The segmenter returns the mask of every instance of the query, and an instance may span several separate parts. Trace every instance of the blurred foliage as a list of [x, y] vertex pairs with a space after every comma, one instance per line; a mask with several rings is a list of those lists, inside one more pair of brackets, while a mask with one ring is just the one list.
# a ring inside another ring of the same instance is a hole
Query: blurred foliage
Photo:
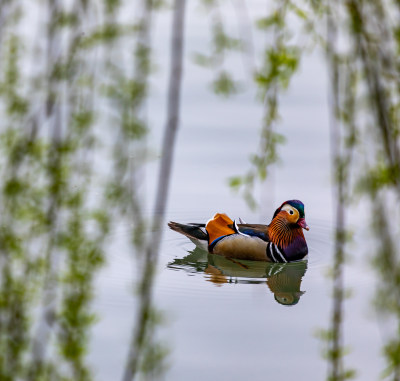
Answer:
[[[398, 207], [400, 199], [400, 164], [398, 126], [398, 106], [399, 92], [397, 68], [399, 42], [396, 36], [397, 27], [390, 17], [391, 12], [399, 12], [398, 3], [387, 1], [346, 1], [342, 3], [327, 4], [328, 13], [327, 56], [331, 68], [332, 100], [333, 111], [336, 121], [333, 136], [335, 178], [338, 191], [337, 200], [339, 208], [346, 209], [356, 195], [365, 196], [370, 200], [372, 225], [371, 230], [377, 244], [372, 253], [374, 266], [379, 278], [377, 295], [381, 296], [389, 288], [394, 295], [400, 291], [400, 286], [396, 280], [400, 275], [400, 250], [398, 236], [399, 216], [384, 212], [386, 207], [381, 200], [391, 201]], [[395, 338], [385, 346], [384, 353], [388, 368], [386, 376], [396, 380], [400, 378], [400, 358], [393, 349], [399, 346], [399, 336], [397, 331]], [[379, 313], [392, 315], [400, 326], [400, 299], [380, 298]], [[346, 374], [341, 363], [332, 361], [334, 366], [330, 373], [331, 379], [343, 379]], [[344, 255], [336, 253], [336, 262], [339, 266], [343, 261]], [[336, 240], [344, 251], [345, 240], [339, 236]], [[338, 338], [332, 348], [340, 348], [342, 338]], [[333, 325], [340, 332], [340, 322], [336, 322], [333, 314]], [[347, 44], [339, 44], [342, 36], [346, 36]], [[334, 291], [345, 286], [342, 279]]]
[[[0, 147], [1, 151], [0, 166], [2, 181], [0, 192], [1, 225], [0, 232], [0, 380], [89, 380], [93, 378], [86, 361], [90, 330], [96, 319], [91, 307], [95, 275], [105, 261], [105, 247], [110, 229], [123, 218], [132, 219], [132, 249], [139, 253], [143, 245], [146, 222], [143, 216], [143, 202], [137, 175], [146, 159], [145, 140], [147, 127], [143, 111], [150, 71], [150, 49], [146, 25], [153, 8], [153, 2], [144, 0], [135, 20], [128, 24], [120, 24], [119, 17], [124, 8], [122, 2], [107, 0], [99, 3], [85, 0], [36, 2], [31, 4], [40, 16], [31, 21], [27, 35], [24, 25], [30, 16], [22, 1], [2, 2], [0, 9], [0, 98]], [[165, 347], [151, 340], [151, 336], [160, 320], [152, 320], [144, 352], [150, 352], [142, 358], [140, 368], [144, 375], [162, 366], [166, 352]], [[113, 168], [99, 172], [98, 163], [111, 147], [114, 151]], [[117, 62], [114, 57], [129, 49], [133, 52], [122, 62]], [[103, 196], [97, 189], [106, 189]]]
[[[306, 13], [291, 1], [277, 1], [271, 3], [270, 12], [267, 16], [258, 18], [255, 22], [256, 28], [271, 35], [272, 40], [264, 47], [259, 67], [251, 61], [251, 71], [252, 79], [258, 91], [259, 98], [264, 106], [264, 115], [260, 135], [259, 151], [250, 157], [251, 168], [246, 174], [233, 177], [228, 180], [232, 189], [240, 191], [250, 207], [254, 209], [258, 205], [253, 195], [255, 183], [259, 180], [263, 181], [267, 176], [269, 167], [279, 160], [278, 146], [285, 141], [284, 136], [276, 131], [276, 125], [279, 119], [279, 97], [282, 91], [288, 88], [291, 79], [298, 69], [302, 50], [306, 48], [297, 44], [292, 41], [293, 29], [287, 19], [293, 15], [303, 21], [307, 18]], [[215, 94], [227, 97], [235, 94], [244, 87], [225, 69], [220, 69], [230, 57], [229, 53], [235, 53], [250, 55], [252, 42], [242, 34], [239, 38], [229, 36], [222, 15], [223, 1], [202, 1], [211, 15], [212, 31], [212, 52], [209, 57], [198, 53], [195, 57], [195, 61], [199, 64], [209, 68], [217, 73], [212, 85]], [[247, 13], [245, 1], [237, 13], [243, 17], [243, 13]]]
[[211, 84], [212, 90], [217, 94], [226, 98], [240, 91], [241, 85], [224, 67], [225, 62], [229, 62], [232, 53], [236, 52], [240, 52], [244, 50], [243, 41], [239, 38], [233, 37], [227, 33], [224, 21], [224, 7], [223, 1], [200, 0], [205, 12], [210, 20], [210, 27], [212, 38], [210, 50], [210, 54], [194, 53], [194, 61], [199, 65], [209, 69], [215, 72], [215, 77]]

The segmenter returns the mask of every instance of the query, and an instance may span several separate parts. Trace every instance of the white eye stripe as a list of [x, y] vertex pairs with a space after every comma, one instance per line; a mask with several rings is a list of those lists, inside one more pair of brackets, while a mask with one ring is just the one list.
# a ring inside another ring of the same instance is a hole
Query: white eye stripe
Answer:
[[282, 207], [283, 208], [281, 210], [285, 211], [291, 215], [294, 215], [296, 209], [291, 206], [292, 205], [286, 204]]

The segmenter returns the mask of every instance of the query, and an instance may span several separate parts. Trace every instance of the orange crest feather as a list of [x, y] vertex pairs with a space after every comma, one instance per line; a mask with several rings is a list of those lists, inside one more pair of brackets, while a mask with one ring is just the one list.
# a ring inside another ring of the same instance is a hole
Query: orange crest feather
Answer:
[[225, 214], [221, 213], [216, 213], [213, 218], [208, 221], [206, 225], [206, 229], [208, 233], [209, 237], [209, 244], [211, 244], [214, 240], [223, 236], [234, 234], [236, 232], [227, 225], [233, 225], [233, 221]]

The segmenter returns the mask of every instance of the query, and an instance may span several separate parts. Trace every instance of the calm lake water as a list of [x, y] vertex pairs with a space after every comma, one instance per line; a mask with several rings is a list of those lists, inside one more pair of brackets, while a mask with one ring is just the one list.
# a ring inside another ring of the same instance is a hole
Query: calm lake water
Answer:
[[[253, 90], [247, 90], [235, 97], [225, 100], [217, 99], [207, 88], [213, 74], [194, 65], [192, 58], [195, 52], [208, 50], [207, 18], [194, 6], [190, 6], [186, 30], [187, 34], [181, 122], [175, 157], [172, 182], [155, 291], [156, 304], [166, 317], [157, 334], [170, 350], [165, 380], [258, 380], [281, 379], [322, 380], [326, 378], [327, 364], [322, 355], [324, 344], [316, 336], [316, 330], [328, 328], [332, 304], [330, 279], [326, 275], [332, 262], [333, 242], [332, 238], [333, 214], [330, 173], [327, 95], [327, 77], [322, 56], [315, 54], [306, 58], [290, 89], [281, 100], [281, 122], [278, 128], [288, 141], [280, 150], [281, 162], [275, 167], [266, 183], [256, 189], [256, 196], [262, 204], [256, 212], [251, 212], [240, 197], [231, 192], [227, 184], [229, 176], [243, 174], [249, 166], [248, 155], [257, 149], [258, 135], [262, 117], [262, 109]], [[286, 266], [247, 263], [241, 266], [197, 250], [192, 242], [167, 228], [166, 221], [191, 222], [204, 222], [217, 212], [225, 212], [232, 218], [240, 217], [248, 222], [269, 223], [274, 211], [283, 201], [295, 198], [305, 203], [306, 219], [311, 230], [305, 233], [310, 250], [308, 261]], [[132, 290], [137, 269], [125, 241], [129, 226], [119, 226], [114, 233], [106, 265], [99, 276], [95, 308], [100, 318], [94, 329], [90, 359], [97, 380], [120, 379], [125, 361], [131, 331], [135, 300]], [[344, 338], [349, 350], [345, 363], [356, 370], [359, 380], [377, 380], [384, 366], [380, 350], [388, 334], [371, 304], [374, 289], [374, 275], [368, 263], [368, 243], [365, 233], [366, 223], [362, 212], [350, 213], [351, 226], [356, 235], [349, 249], [351, 260], [346, 267], [345, 280], [352, 296], [345, 302]], [[160, 66], [152, 80], [152, 91], [148, 106], [149, 120], [154, 132], [150, 139], [158, 148], [165, 119], [165, 87], [167, 82], [169, 37], [169, 13], [157, 19], [156, 33], [153, 37]], [[150, 210], [157, 169], [156, 162], [150, 164], [145, 186]], [[244, 80], [248, 79], [241, 60], [232, 63], [232, 71]], [[298, 298], [297, 304], [288, 307], [277, 302], [276, 298], [290, 298]], [[266, 7], [260, 2], [255, 2], [250, 12], [255, 15]], [[281, 296], [282, 291], [291, 294]]]

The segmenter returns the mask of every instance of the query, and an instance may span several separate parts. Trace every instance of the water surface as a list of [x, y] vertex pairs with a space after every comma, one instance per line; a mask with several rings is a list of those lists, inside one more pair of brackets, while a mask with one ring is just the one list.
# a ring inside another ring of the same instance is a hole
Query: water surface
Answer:
[[[236, 263], [200, 250], [190, 241], [165, 227], [155, 290], [156, 306], [164, 312], [165, 321], [156, 335], [170, 347], [169, 368], [165, 375], [165, 380], [253, 380], [282, 379], [321, 380], [326, 378], [327, 364], [323, 357], [324, 344], [316, 335], [316, 330], [328, 328], [332, 304], [330, 279], [327, 275], [332, 259], [332, 201], [329, 156], [328, 114], [326, 98], [327, 78], [321, 56], [317, 54], [306, 58], [288, 93], [282, 98], [280, 131], [288, 140], [280, 150], [281, 162], [275, 167], [266, 183], [256, 189], [256, 195], [262, 204], [256, 212], [250, 211], [243, 200], [228, 189], [227, 180], [229, 176], [243, 174], [248, 167], [248, 157], [257, 147], [262, 108], [253, 92], [248, 90], [230, 100], [219, 100], [211, 94], [207, 86], [211, 74], [193, 64], [193, 52], [208, 46], [201, 31], [207, 28], [206, 18], [195, 16], [197, 10], [189, 7], [181, 122], [174, 164], [167, 219], [180, 222], [204, 222], [217, 212], [225, 212], [232, 218], [240, 217], [248, 222], [268, 224], [274, 211], [285, 200], [297, 198], [304, 201], [307, 221], [311, 230], [305, 233], [309, 249], [308, 259], [296, 264]], [[124, 243], [128, 227], [121, 226], [115, 233], [106, 268], [101, 272], [96, 307], [101, 317], [94, 330], [91, 359], [98, 380], [117, 379], [122, 371], [132, 326], [132, 314], [135, 307], [132, 293], [136, 270], [128, 247]], [[362, 214], [350, 214], [356, 243], [351, 246], [352, 261], [346, 267], [346, 282], [353, 296], [345, 302], [345, 343], [351, 350], [345, 361], [356, 370], [360, 380], [377, 380], [384, 366], [379, 352], [383, 341], [373, 309], [370, 304], [374, 288], [374, 277], [366, 261], [367, 244], [363, 232]], [[152, 94], [148, 104], [150, 123], [161, 129], [165, 120], [164, 93], [167, 69], [163, 67], [154, 76]], [[156, 52], [161, 58], [167, 55], [164, 39], [168, 37], [169, 18], [160, 18], [155, 39]], [[150, 201], [156, 180], [156, 162], [149, 166], [146, 187]], [[161, 138], [156, 127], [151, 140], [157, 144]], [[235, 65], [236, 72], [243, 71]]]

